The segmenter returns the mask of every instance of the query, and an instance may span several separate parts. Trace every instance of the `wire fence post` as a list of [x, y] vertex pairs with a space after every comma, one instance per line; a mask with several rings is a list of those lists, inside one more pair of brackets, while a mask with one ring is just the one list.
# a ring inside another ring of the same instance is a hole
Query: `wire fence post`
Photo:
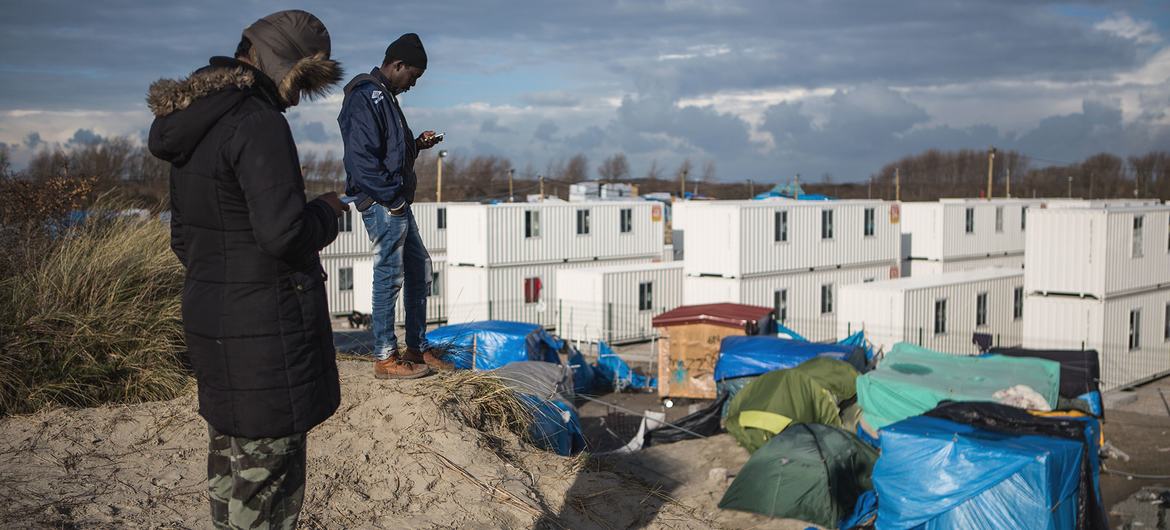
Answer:
[[605, 334], [607, 337], [608, 342], [613, 343], [613, 329], [614, 325], [613, 320], [613, 302], [607, 303], [607, 308], [606, 327], [607, 329]]
[[492, 320], [493, 318], [493, 307], [492, 302], [490, 299], [487, 303], [487, 314], [488, 320]]
[[918, 344], [919, 346], [923, 346], [923, 328], [919, 326], [918, 331]]

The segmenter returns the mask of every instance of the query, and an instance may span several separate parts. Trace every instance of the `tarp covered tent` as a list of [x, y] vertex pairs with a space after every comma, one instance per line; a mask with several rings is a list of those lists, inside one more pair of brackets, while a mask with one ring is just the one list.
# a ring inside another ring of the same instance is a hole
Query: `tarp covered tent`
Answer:
[[501, 379], [508, 387], [518, 392], [529, 394], [544, 399], [555, 399], [569, 403], [573, 402], [575, 393], [572, 369], [568, 366], [541, 361], [516, 361], [491, 371], [495, 375]]
[[552, 451], [562, 456], [573, 456], [585, 449], [585, 440], [577, 411], [572, 405], [559, 400], [543, 399], [530, 394], [518, 393], [518, 397], [527, 405], [532, 415], [532, 422], [529, 427], [529, 439], [538, 447]]
[[541, 361], [516, 361], [491, 371], [508, 387], [513, 390], [532, 416], [532, 421], [529, 427], [529, 437], [536, 446], [566, 456], [578, 453], [585, 448], [585, 442], [578, 414], [573, 405], [573, 375], [570, 366]]
[[1103, 417], [1103, 406], [1100, 388], [1100, 364], [1097, 350], [1043, 350], [1019, 348], [992, 348], [988, 353], [1008, 356], [1046, 359], [1060, 363], [1060, 384], [1059, 391], [1060, 397], [1071, 400], [1079, 399], [1085, 402], [1092, 413], [1099, 417]]
[[529, 360], [559, 363], [558, 351], [564, 346], [564, 342], [550, 334], [537, 324], [495, 320], [489, 320], [443, 326], [431, 331], [427, 335], [428, 340], [434, 347], [448, 351], [445, 357], [453, 363], [457, 369], [471, 369], [473, 361], [476, 369], [487, 370], [498, 368], [512, 362]]
[[1008, 357], [996, 355], [976, 356], [958, 356], [937, 352], [904, 342], [895, 344], [876, 369], [861, 376], [856, 381], [857, 394], [865, 422], [876, 430], [931, 409], [943, 401], [995, 401], [994, 393], [1018, 385], [1025, 385], [1039, 394], [1052, 408], [1058, 404], [1058, 394], [1060, 367], [1058, 363], [1041, 359]]
[[1048, 436], [1005, 434], [933, 417], [917, 416], [884, 427], [881, 438], [881, 456], [873, 470], [873, 484], [879, 498], [877, 526], [883, 529], [1010, 529], [1057, 530], [1075, 528], [1077, 512], [1078, 481], [1083, 455], [1081, 442]]
[[1047, 415], [1041, 416], [1010, 406], [986, 402], [945, 402], [923, 415], [961, 423], [985, 430], [1019, 435], [1032, 434], [1056, 437], [1081, 442], [1083, 455], [1079, 478], [1077, 504], [1077, 530], [1105, 530], [1109, 528], [1107, 517], [1100, 494], [1099, 477], [1100, 423], [1095, 419], [1076, 412], [1069, 412], [1064, 415]]
[[643, 376], [633, 371], [627, 363], [604, 341], [598, 343], [599, 357], [593, 371], [594, 378], [597, 389], [620, 391], [627, 389], [651, 389], [656, 388], [657, 382], [656, 378]]
[[729, 336], [721, 340], [719, 358], [716, 364], [714, 375], [716, 382], [733, 378], [759, 375], [775, 370], [793, 368], [806, 361], [815, 357], [828, 357], [839, 360], [846, 360], [854, 351], [853, 347], [834, 344], [815, 343], [785, 339], [769, 336]]
[[814, 423], [853, 429], [854, 425], [844, 426], [840, 412], [855, 396], [854, 382], [858, 374], [848, 363], [824, 357], [816, 357], [805, 362], [795, 368], [770, 372], [761, 376], [744, 387], [731, 401], [726, 415], [726, 429], [747, 451], [754, 452], [766, 443], [768, 439], [781, 432], [791, 424]]
[[787, 429], [771, 439], [750, 457], [738, 473], [719, 503], [720, 508], [748, 511], [769, 516], [799, 519], [834, 529], [844, 519], [850, 516], [859, 497], [871, 488], [870, 475], [878, 454], [875, 449], [859, 441], [851, 433], [835, 427], [817, 424], [801, 424]]

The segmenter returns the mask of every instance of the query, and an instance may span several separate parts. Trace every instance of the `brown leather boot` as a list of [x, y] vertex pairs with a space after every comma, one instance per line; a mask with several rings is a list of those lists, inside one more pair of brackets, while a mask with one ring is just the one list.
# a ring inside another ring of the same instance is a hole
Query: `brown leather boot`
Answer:
[[432, 369], [436, 371], [447, 371], [456, 369], [454, 364], [441, 358], [440, 356], [435, 354], [433, 350], [429, 349], [422, 353], [412, 348], [407, 348], [404, 352], [402, 358], [407, 361], [418, 364], [424, 364]]
[[429, 375], [433, 372], [430, 367], [423, 363], [416, 363], [405, 360], [397, 354], [396, 354], [385, 360], [375, 360], [374, 365], [374, 374], [376, 379], [416, 379]]

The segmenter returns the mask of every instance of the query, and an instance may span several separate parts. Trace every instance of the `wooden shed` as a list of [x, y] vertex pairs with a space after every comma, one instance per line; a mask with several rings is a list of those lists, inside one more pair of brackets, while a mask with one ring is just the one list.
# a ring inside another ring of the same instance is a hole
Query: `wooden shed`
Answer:
[[726, 303], [682, 306], [657, 316], [651, 322], [662, 338], [659, 342], [658, 359], [658, 391], [660, 397], [716, 399], [716, 385], [714, 373], [722, 339], [728, 336], [757, 335], [771, 333], [773, 325], [773, 309], [765, 307]]

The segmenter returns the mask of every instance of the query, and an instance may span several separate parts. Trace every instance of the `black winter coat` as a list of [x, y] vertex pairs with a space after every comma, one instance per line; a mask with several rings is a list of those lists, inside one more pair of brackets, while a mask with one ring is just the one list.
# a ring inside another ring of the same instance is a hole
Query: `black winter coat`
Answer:
[[322, 266], [317, 252], [336, 238], [338, 227], [334, 211], [322, 201], [307, 202], [295, 144], [271, 80], [258, 70], [229, 58], [213, 58], [210, 65], [179, 81], [162, 80], [152, 85], [148, 100], [156, 118], [150, 130], [149, 149], [157, 156], [173, 164], [170, 180], [172, 249], [186, 268], [182, 312], [189, 357], [197, 379], [200, 414], [220, 433], [249, 438], [278, 437], [307, 431], [332, 415], [341, 400]]

